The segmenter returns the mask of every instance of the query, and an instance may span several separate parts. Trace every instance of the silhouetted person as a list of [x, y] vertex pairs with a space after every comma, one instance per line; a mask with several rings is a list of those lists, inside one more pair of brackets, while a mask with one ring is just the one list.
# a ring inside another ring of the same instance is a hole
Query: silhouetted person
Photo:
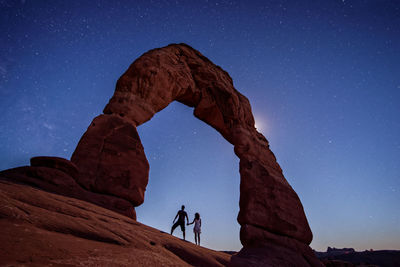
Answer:
[[196, 245], [200, 245], [200, 240], [201, 226], [201, 222], [200, 215], [199, 213], [195, 213], [195, 217], [193, 221], [193, 222], [187, 224], [189, 225], [194, 223], [195, 224], [193, 230], [195, 237], [195, 241]]
[[[180, 226], [183, 233], [183, 238], [185, 241], [185, 216], [187, 220], [187, 223], [189, 223], [189, 220], [186, 212], [184, 211], [185, 207], [186, 206], [182, 205], [181, 210], [178, 211], [177, 214], [174, 219], [173, 222], [174, 223], [171, 229], [171, 236], [176, 227]], [[177, 222], [175, 224], [175, 220], [178, 218]]]

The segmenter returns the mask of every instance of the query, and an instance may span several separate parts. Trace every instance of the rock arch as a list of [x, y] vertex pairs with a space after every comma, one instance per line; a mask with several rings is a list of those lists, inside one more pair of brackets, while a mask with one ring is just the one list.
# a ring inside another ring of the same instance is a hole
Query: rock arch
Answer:
[[77, 182], [89, 190], [119, 197], [127, 200], [136, 207], [144, 202], [144, 194], [148, 180], [149, 166], [136, 127], [151, 119], [153, 115], [166, 107], [175, 100], [194, 108], [194, 116], [213, 127], [229, 142], [234, 145], [234, 151], [240, 160], [240, 197], [238, 221], [241, 226], [240, 238], [244, 247], [240, 253], [232, 258], [232, 265], [252, 264], [297, 263], [293, 266], [319, 265], [308, 245], [312, 239], [312, 234], [298, 196], [286, 180], [265, 137], [254, 128], [254, 120], [248, 99], [236, 90], [229, 74], [191, 47], [184, 44], [173, 44], [162, 48], [149, 51], [136, 60], [118, 80], [114, 94], [101, 115], [95, 118], [81, 139], [71, 159], [81, 170]]

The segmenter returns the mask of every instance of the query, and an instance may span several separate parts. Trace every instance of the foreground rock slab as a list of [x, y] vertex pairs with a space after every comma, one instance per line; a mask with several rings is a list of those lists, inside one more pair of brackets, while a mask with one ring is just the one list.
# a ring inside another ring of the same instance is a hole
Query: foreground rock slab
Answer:
[[168, 234], [142, 224], [125, 216], [84, 201], [47, 192], [25, 185], [0, 180], [0, 266], [7, 266], [160, 266], [226, 266], [230, 260], [230, 255], [201, 247], [174, 237]]

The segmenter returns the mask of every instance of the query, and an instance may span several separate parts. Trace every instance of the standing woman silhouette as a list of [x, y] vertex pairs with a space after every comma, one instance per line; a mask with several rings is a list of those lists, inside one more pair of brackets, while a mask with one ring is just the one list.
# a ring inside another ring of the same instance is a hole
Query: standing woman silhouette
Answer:
[[193, 221], [193, 222], [186, 224], [189, 225], [194, 223], [195, 224], [193, 230], [195, 237], [195, 241], [196, 245], [200, 245], [200, 240], [201, 226], [201, 222], [200, 215], [199, 213], [195, 213], [195, 217]]

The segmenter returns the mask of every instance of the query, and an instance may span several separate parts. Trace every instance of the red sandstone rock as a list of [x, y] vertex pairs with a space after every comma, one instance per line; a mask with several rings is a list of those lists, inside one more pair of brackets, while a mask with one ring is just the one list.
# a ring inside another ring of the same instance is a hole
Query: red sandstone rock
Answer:
[[142, 204], [144, 199], [144, 193], [148, 182], [149, 166], [148, 162], [145, 156], [143, 148], [135, 126], [130, 121], [115, 115], [101, 115], [95, 118], [80, 141], [77, 148], [72, 156], [71, 161], [79, 167], [80, 174], [76, 181], [86, 189], [103, 194], [112, 195], [127, 200], [135, 206]]
[[306, 244], [295, 239], [286, 236], [278, 235], [251, 225], [242, 225], [240, 233], [242, 243], [244, 247], [238, 254], [233, 256], [231, 261], [230, 266], [319, 266], [323, 266], [320, 261], [316, 257], [314, 251]]
[[55, 157], [47, 157], [42, 156], [38, 157], [34, 157], [30, 159], [30, 162], [31, 166], [36, 167], [47, 167], [60, 170], [61, 171], [67, 174], [72, 177], [77, 177], [79, 174], [78, 167], [70, 161], [63, 158]]
[[[233, 144], [235, 153], [240, 159], [241, 184], [240, 189], [240, 209], [238, 220], [242, 227], [251, 227], [241, 234], [241, 240], [245, 250], [250, 249], [247, 244], [263, 244], [254, 233], [260, 230], [266, 233], [275, 234], [302, 244], [306, 247], [311, 243], [312, 235], [302, 205], [297, 195], [283, 176], [282, 171], [264, 136], [255, 129], [253, 117], [248, 99], [236, 90], [229, 75], [197, 51], [185, 44], [175, 45], [149, 51], [136, 60], [119, 79], [114, 94], [104, 110], [105, 114], [95, 119], [94, 124], [99, 118], [107, 124], [116, 123], [112, 126], [91, 126], [82, 138], [71, 159], [85, 174], [80, 176], [78, 182], [90, 189], [108, 193], [130, 200], [135, 205], [141, 204], [147, 180], [147, 161], [141, 147], [128, 149], [121, 154], [115, 152], [124, 146], [118, 144], [114, 145], [111, 153], [100, 149], [111, 130], [120, 125], [137, 126], [151, 119], [153, 115], [166, 107], [173, 101], [178, 101], [194, 108], [194, 115], [214, 128], [228, 141]], [[281, 265], [292, 263], [295, 258], [316, 257], [308, 254], [307, 249], [293, 251], [293, 247], [287, 247], [293, 255], [293, 261], [279, 257]], [[119, 187], [122, 178], [128, 186], [126, 191], [106, 188]], [[318, 266], [315, 260], [307, 260], [297, 266]], [[245, 252], [235, 258], [242, 257], [241, 265], [247, 261]], [[262, 259], [262, 250], [253, 249]], [[118, 169], [107, 163], [118, 162]], [[140, 143], [140, 139], [135, 135], [133, 143]], [[129, 135], [121, 134], [121, 138], [125, 138]], [[97, 181], [103, 186], [97, 186]]]
[[[64, 172], [57, 169], [46, 167], [32, 167], [26, 166], [7, 170], [0, 172], [0, 180], [5, 180], [27, 184], [28, 184], [46, 191], [86, 201], [119, 213], [131, 218], [136, 219], [136, 213], [132, 204], [126, 200], [112, 196], [95, 193], [85, 190], [79, 185], [75, 181], [73, 178]], [[48, 165], [47, 163], [42, 165]]]
[[171, 235], [139, 223], [134, 220], [119, 214], [84, 201], [50, 193], [24, 185], [20, 185], [0, 180], [0, 266], [186, 266], [212, 266], [219, 267], [227, 265], [230, 259], [230, 255], [201, 247], [189, 242], [183, 241]]

